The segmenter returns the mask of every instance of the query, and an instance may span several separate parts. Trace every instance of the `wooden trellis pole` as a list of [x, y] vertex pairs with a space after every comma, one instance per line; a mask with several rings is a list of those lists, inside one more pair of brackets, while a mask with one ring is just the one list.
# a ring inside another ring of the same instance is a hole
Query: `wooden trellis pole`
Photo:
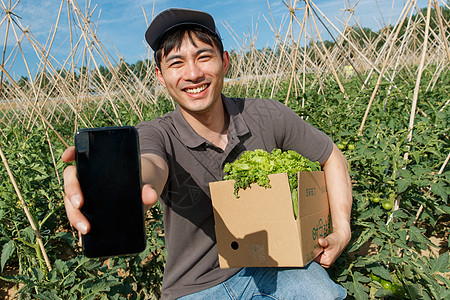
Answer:
[[361, 136], [366, 121], [372, 104], [378, 91], [378, 89], [380, 85], [389, 60], [390, 55], [395, 44], [395, 42], [398, 36], [402, 26], [409, 12], [413, 5], [414, 0], [410, 0], [408, 4], [408, 7], [401, 21], [398, 25], [397, 30], [391, 40], [391, 44], [388, 51], [377, 81], [377, 82], [370, 98], [369, 103], [366, 110], [360, 127], [358, 133], [359, 136]]
[[39, 249], [36, 249], [36, 251], [40, 251], [42, 255], [48, 270], [51, 271], [52, 269], [42, 238], [39, 229], [36, 224], [31, 214], [25, 201], [24, 200], [9, 166], [8, 162], [3, 152], [1, 145], [0, 146], [0, 155], [8, 174], [15, 191], [22, 205], [22, 207], [25, 213], [29, 223], [34, 232], [37, 242], [38, 240]]

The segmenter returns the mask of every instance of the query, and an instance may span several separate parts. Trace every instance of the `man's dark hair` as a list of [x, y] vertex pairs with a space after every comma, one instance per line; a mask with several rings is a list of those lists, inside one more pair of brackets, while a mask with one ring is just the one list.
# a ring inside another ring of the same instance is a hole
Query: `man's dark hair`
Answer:
[[162, 36], [158, 45], [157, 51], [154, 52], [154, 57], [157, 67], [160, 68], [160, 64], [163, 52], [166, 55], [174, 49], [180, 49], [182, 43], [185, 35], [187, 35], [192, 44], [195, 46], [194, 37], [202, 42], [218, 49], [222, 58], [223, 58], [223, 52], [224, 50], [222, 41], [219, 36], [200, 26], [179, 26], [174, 28], [170, 30]]

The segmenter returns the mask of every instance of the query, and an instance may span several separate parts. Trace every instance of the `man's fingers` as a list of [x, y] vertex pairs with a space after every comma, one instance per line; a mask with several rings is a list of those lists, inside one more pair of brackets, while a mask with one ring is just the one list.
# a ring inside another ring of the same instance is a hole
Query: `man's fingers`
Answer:
[[64, 188], [66, 196], [71, 202], [74, 208], [78, 209], [82, 206], [83, 202], [82, 192], [79, 183], [76, 173], [76, 167], [74, 166], [68, 166], [64, 171], [63, 175], [64, 181]]
[[[64, 201], [66, 213], [68, 217], [69, 221], [78, 231], [80, 238], [82, 234], [86, 234], [90, 229], [90, 224], [86, 218], [79, 209], [83, 204], [83, 198], [77, 175], [75, 166], [71, 165], [66, 167], [63, 174], [64, 182], [64, 190], [65, 194]], [[75, 160], [75, 147], [70, 145], [64, 152], [61, 157], [62, 161], [69, 163]]]
[[61, 158], [64, 162], [71, 162], [75, 160], [75, 147], [73, 146], [71, 146], [67, 148], [62, 155]]
[[319, 245], [323, 247], [323, 251], [318, 257], [314, 260], [325, 268], [329, 268], [339, 256], [345, 246], [346, 245], [342, 246], [339, 239], [339, 235], [335, 234], [331, 234], [323, 239], [319, 239]]
[[81, 213], [81, 211], [73, 206], [71, 201], [69, 200], [67, 196], [64, 199], [65, 207], [68, 218], [71, 224], [82, 234], [86, 234], [90, 229], [90, 225], [88, 221], [85, 216]]
[[[90, 225], [88, 221], [85, 216], [81, 213], [80, 208], [83, 204], [84, 200], [82, 194], [81, 188], [78, 180], [75, 166], [71, 165], [66, 167], [63, 174], [64, 182], [64, 187], [65, 195], [64, 200], [66, 213], [68, 217], [70, 223], [77, 229], [80, 234], [86, 234], [90, 229]], [[75, 147], [68, 147], [62, 156], [62, 159], [67, 162], [73, 161], [75, 154]]]

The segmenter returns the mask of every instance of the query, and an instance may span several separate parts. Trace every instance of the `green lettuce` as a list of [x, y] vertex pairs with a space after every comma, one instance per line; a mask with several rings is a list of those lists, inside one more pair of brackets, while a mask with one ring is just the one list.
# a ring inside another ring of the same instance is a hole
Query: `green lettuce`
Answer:
[[268, 175], [280, 173], [287, 173], [292, 197], [295, 218], [297, 218], [298, 204], [298, 171], [320, 171], [320, 164], [317, 162], [313, 162], [302, 156], [298, 153], [292, 150], [284, 151], [276, 148], [269, 153], [261, 148], [256, 150], [244, 152], [237, 160], [232, 163], [227, 163], [224, 167], [224, 180], [234, 180], [234, 195], [238, 198], [238, 194], [241, 189], [245, 189], [253, 183], [257, 183], [258, 185], [267, 188], [271, 187]]

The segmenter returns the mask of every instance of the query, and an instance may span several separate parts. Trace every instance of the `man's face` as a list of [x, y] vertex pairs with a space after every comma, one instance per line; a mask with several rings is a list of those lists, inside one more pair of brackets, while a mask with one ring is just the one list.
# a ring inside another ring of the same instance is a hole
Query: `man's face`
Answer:
[[182, 111], [191, 114], [199, 114], [212, 112], [215, 107], [221, 103], [221, 94], [223, 86], [223, 80], [229, 66], [229, 56], [227, 52], [223, 52], [223, 58], [217, 48], [202, 42], [193, 36], [194, 46], [187, 35], [185, 36], [179, 50], [175, 49], [168, 53], [162, 53], [160, 68], [156, 69], [157, 76], [162, 85], [166, 88], [174, 100], [179, 104]]

